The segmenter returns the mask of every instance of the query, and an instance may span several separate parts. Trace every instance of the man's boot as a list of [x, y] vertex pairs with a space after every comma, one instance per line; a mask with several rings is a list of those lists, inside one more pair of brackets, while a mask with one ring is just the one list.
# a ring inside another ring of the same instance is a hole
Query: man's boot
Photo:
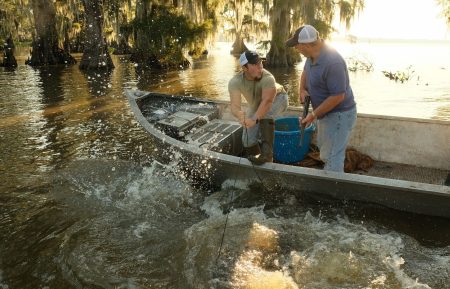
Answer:
[[261, 154], [260, 146], [257, 142], [255, 145], [248, 147], [244, 147], [243, 154], [244, 157], [248, 158], [250, 156], [255, 156]]
[[267, 162], [273, 162], [273, 153], [274, 131], [274, 119], [262, 119], [260, 120], [261, 144], [261, 154], [257, 156], [249, 156], [248, 158], [253, 164], [257, 165], [261, 165]]

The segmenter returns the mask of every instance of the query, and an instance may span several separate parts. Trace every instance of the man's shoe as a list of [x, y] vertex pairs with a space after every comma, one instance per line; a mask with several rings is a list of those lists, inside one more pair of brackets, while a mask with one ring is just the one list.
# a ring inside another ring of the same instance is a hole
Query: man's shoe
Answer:
[[261, 142], [261, 154], [254, 156], [249, 156], [248, 158], [253, 164], [257, 165], [261, 165], [268, 162], [273, 162], [273, 153], [274, 131], [274, 119], [260, 119]]
[[243, 152], [243, 156], [246, 157], [253, 156], [261, 154], [261, 150], [259, 145], [258, 143], [254, 145], [249, 147], [244, 147]]
[[251, 162], [256, 165], [261, 165], [267, 162], [273, 162], [273, 159], [271, 158], [265, 157], [261, 154], [254, 156], [249, 156], [247, 159]]

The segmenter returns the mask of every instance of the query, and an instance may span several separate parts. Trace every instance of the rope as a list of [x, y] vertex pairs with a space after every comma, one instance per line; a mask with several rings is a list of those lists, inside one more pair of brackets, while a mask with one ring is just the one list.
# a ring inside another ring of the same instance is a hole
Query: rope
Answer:
[[[234, 190], [232, 190], [231, 195], [230, 202], [229, 200], [229, 205], [226, 211], [226, 217], [224, 226], [221, 238], [220, 246], [219, 247], [218, 254], [216, 260], [216, 267], [221, 254], [221, 253], [223, 245], [225, 234], [226, 229], [229, 217], [229, 213], [231, 212], [234, 203], [237, 198], [234, 198]], [[239, 162], [239, 166], [241, 161], [244, 148], [243, 146], [240, 155]], [[235, 188], [237, 180], [237, 176], [234, 181], [233, 187]], [[245, 130], [245, 133], [247, 133], [247, 130], [244, 126]], [[248, 139], [248, 134], [247, 137]]]
[[[223, 245], [225, 234], [226, 229], [229, 217], [229, 213], [230, 213], [233, 207], [234, 203], [238, 198], [239, 197], [234, 197], [235, 193], [234, 189], [231, 193], [231, 197], [229, 203], [229, 205], [226, 211], [226, 217], [224, 226], [221, 238], [221, 240], [216, 261], [216, 267], [220, 257]], [[254, 172], [261, 184], [263, 183], [261, 178], [260, 177], [257, 173], [254, 165], [251, 161], [252, 167]], [[244, 125], [244, 127], [246, 138], [246, 143], [248, 143], [248, 136], [247, 129]], [[243, 146], [240, 155], [239, 162], [239, 166], [240, 165], [244, 148]], [[235, 188], [237, 180], [237, 176], [234, 181], [233, 187]], [[244, 123], [245, 121], [245, 114], [244, 116]]]

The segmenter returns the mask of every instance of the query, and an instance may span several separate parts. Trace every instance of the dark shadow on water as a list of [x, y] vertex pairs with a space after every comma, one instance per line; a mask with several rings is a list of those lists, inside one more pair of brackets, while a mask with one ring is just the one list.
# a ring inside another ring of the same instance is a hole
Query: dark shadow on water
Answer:
[[62, 108], [65, 100], [64, 85], [62, 81], [63, 75], [67, 71], [67, 67], [63, 66], [54, 66], [50, 67], [46, 66], [42, 67], [30, 68], [36, 71], [40, 79], [40, 88], [42, 89], [41, 98], [41, 102], [43, 106], [42, 120], [44, 120], [44, 124], [40, 129], [39, 135], [45, 138], [46, 147], [40, 154], [47, 156], [48, 161], [46, 165], [52, 167], [57, 166], [60, 162], [68, 157], [69, 153], [68, 146], [64, 144], [64, 140], [59, 139], [61, 132], [68, 126], [64, 120], [64, 112]]
[[95, 97], [104, 96], [108, 94], [110, 90], [111, 84], [111, 79], [113, 71], [109, 70], [101, 71], [97, 71], [81, 70], [83, 76], [85, 77], [91, 97]]
[[53, 67], [46, 66], [43, 67], [36, 67], [31, 69], [36, 71], [41, 81], [39, 86], [42, 88], [42, 103], [48, 106], [55, 106], [59, 104], [64, 98], [64, 88], [61, 79], [62, 75], [67, 68], [63, 66], [51, 66]]
[[337, 200], [327, 196], [296, 193], [296, 197], [302, 199], [304, 203], [311, 207], [316, 213], [333, 218], [337, 215], [346, 216], [353, 221], [369, 224], [377, 224], [376, 228], [382, 228], [389, 231], [396, 231], [407, 235], [413, 238], [423, 245], [433, 247], [444, 247], [450, 245], [450, 220], [445, 218], [416, 214], [388, 208], [376, 204], [352, 201], [345, 201]]
[[236, 196], [232, 201], [222, 205], [222, 210], [227, 211], [231, 207], [238, 208], [264, 206], [265, 213], [270, 216], [282, 216], [289, 218], [303, 212], [309, 211], [314, 216], [321, 219], [326, 219], [333, 220], [337, 217], [347, 217], [350, 221], [367, 225], [371, 224], [378, 230], [378, 233], [389, 231], [396, 231], [409, 236], [418, 241], [421, 245], [431, 247], [445, 247], [450, 245], [450, 219], [415, 214], [392, 209], [375, 204], [351, 201], [347, 201], [337, 200], [327, 196], [286, 190], [280, 187], [266, 188], [260, 183], [253, 183], [247, 191], [243, 192], [236, 191]]

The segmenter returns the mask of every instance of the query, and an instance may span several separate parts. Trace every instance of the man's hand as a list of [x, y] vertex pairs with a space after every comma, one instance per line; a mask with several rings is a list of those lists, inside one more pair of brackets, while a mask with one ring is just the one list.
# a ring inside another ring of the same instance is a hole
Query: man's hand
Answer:
[[301, 91], [300, 89], [300, 93], [299, 98], [301, 104], [303, 104], [305, 100], [305, 98], [308, 94], [309, 97], [309, 94], [307, 90], [302, 89]]
[[247, 128], [250, 128], [256, 125], [256, 120], [254, 120], [251, 118], [246, 118], [244, 122], [243, 126]]
[[305, 118], [301, 120], [301, 124], [303, 124], [306, 126], [304, 127], [309, 127], [314, 120], [316, 118], [312, 115], [314, 114], [309, 113], [308, 114]]

